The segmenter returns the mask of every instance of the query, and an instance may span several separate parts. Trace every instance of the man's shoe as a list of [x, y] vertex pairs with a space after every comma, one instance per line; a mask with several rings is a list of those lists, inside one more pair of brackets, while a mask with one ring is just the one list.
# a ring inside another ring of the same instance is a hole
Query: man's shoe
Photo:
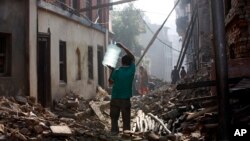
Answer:
[[110, 136], [118, 136], [119, 134], [119, 132], [110, 132]]

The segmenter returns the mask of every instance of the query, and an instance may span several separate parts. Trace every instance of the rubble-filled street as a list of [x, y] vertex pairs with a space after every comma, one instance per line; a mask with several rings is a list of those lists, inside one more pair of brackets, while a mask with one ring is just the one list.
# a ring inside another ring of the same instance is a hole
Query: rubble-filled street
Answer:
[[[212, 140], [216, 139], [216, 131], [218, 127], [218, 117], [216, 97], [211, 95], [207, 88], [199, 88], [195, 90], [176, 90], [175, 85], [166, 84], [144, 96], [135, 96], [131, 99], [132, 103], [132, 114], [131, 131], [123, 132], [116, 138], [109, 136], [110, 128], [109, 106], [110, 96], [106, 91], [99, 87], [95, 98], [87, 101], [73, 93], [66, 94], [62, 99], [55, 101], [51, 111], [42, 107], [41, 105], [34, 103], [35, 99], [31, 97], [18, 96], [10, 97], [1, 97], [0, 102], [0, 112], [1, 116], [0, 125], [0, 140], [14, 140], [26, 141], [30, 140], [35, 141], [43, 140], [48, 141], [59, 141], [63, 140], [74, 141], [113, 141], [123, 140], [144, 141], [189, 141]], [[243, 122], [250, 121], [248, 117], [242, 117], [248, 115], [247, 110], [250, 104], [244, 105], [240, 99], [234, 99], [233, 106], [236, 113], [235, 122]], [[241, 81], [246, 84], [249, 84], [249, 79], [245, 79]], [[241, 89], [245, 86], [241, 84]], [[120, 126], [122, 121], [120, 120]]]
[[[109, 106], [110, 95], [107, 94], [103, 89], [99, 88], [96, 98], [88, 101], [72, 93], [66, 95], [61, 100], [54, 102], [53, 112], [43, 108], [41, 105], [34, 103], [34, 99], [30, 97], [18, 96], [8, 98], [6, 97], [1, 97], [1, 140], [66, 140], [98, 140], [109, 141], [113, 139], [108, 136], [110, 129]], [[121, 139], [144, 140], [183, 140], [193, 138], [198, 139], [206, 137], [200, 133], [202, 126], [192, 123], [203, 115], [203, 120], [213, 118], [212, 114], [216, 108], [216, 107], [201, 110], [201, 113], [195, 112], [203, 108], [198, 106], [188, 105], [182, 103], [185, 96], [170, 85], [166, 85], [144, 96], [136, 96], [132, 98], [132, 130], [121, 135]], [[185, 134], [181, 132], [185, 130]], [[192, 97], [191, 95], [187, 97]]]

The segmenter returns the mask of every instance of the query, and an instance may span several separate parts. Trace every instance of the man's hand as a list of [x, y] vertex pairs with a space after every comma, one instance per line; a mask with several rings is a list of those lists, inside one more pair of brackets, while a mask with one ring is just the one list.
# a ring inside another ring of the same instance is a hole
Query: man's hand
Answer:
[[117, 42], [116, 45], [121, 48], [126, 52], [126, 54], [130, 56], [130, 57], [133, 61], [134, 63], [135, 59], [134, 55], [130, 52], [128, 48], [121, 43], [119, 42]]
[[112, 70], [114, 70], [114, 68], [108, 65], [107, 66], [108, 68]]
[[108, 80], [109, 84], [110, 85], [111, 85], [115, 82], [114, 81], [110, 79]]
[[118, 42], [117, 41], [116, 45], [121, 48], [124, 48], [124, 45], [122, 43]]

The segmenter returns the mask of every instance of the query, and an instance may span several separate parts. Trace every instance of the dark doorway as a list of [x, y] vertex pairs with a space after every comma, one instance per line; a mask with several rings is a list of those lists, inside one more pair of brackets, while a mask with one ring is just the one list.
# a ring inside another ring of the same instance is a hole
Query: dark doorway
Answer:
[[37, 55], [37, 65], [38, 83], [38, 101], [42, 106], [46, 107], [50, 107], [51, 101], [51, 94], [50, 89], [51, 91], [50, 82], [50, 34], [43, 33], [39, 33], [38, 36]]
[[102, 65], [103, 57], [103, 47], [102, 46], [98, 46], [98, 52], [97, 50], [98, 60], [98, 83], [100, 86], [104, 88], [104, 66]]

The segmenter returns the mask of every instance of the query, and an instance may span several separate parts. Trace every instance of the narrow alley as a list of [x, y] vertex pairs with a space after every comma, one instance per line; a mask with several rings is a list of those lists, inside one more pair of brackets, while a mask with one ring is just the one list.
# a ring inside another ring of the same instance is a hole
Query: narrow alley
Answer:
[[152, 1], [142, 0], [0, 0], [0, 141], [218, 141], [248, 141], [250, 137], [250, 103], [248, 97], [250, 90], [250, 29], [250, 1], [244, 0], [156, 0]]

